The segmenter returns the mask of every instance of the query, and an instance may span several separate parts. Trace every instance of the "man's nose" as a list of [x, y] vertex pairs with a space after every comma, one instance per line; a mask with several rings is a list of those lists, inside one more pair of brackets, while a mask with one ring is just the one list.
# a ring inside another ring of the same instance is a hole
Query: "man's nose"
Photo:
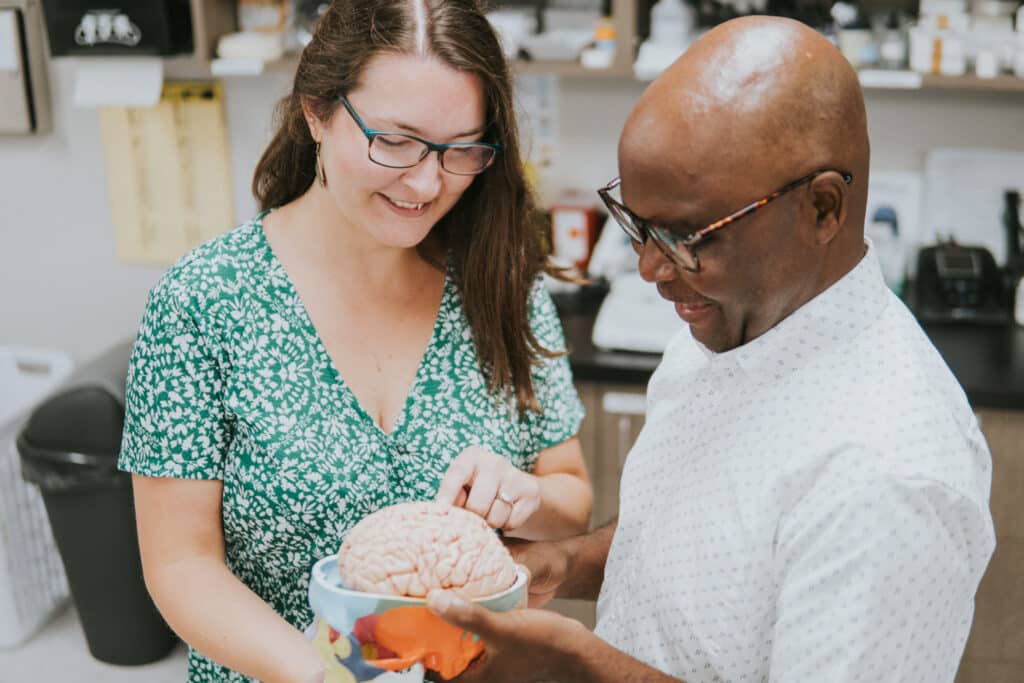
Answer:
[[431, 151], [420, 163], [406, 171], [403, 177], [404, 183], [415, 191], [417, 200], [429, 201], [436, 197], [440, 191], [444, 172], [441, 166], [439, 154]]
[[676, 278], [677, 270], [675, 266], [655, 243], [652, 239], [648, 239], [639, 248], [639, 253], [638, 269], [641, 276], [646, 282], [662, 282]]

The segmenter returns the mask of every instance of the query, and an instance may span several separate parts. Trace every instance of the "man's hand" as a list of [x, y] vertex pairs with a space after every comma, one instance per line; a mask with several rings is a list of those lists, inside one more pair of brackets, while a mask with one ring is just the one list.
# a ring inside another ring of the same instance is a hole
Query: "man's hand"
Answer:
[[533, 513], [537, 511], [541, 502], [541, 489], [537, 478], [516, 468], [506, 459], [478, 446], [471, 446], [460, 453], [452, 462], [441, 483], [436, 498], [438, 502], [465, 508], [476, 513], [485, 519], [491, 527], [510, 531], [522, 526]]
[[448, 591], [434, 590], [428, 595], [428, 607], [435, 614], [447, 622], [476, 634], [484, 642], [485, 650], [463, 674], [454, 679], [460, 683], [530, 683], [536, 681], [558, 680], [574, 668], [575, 654], [588, 639], [597, 639], [582, 624], [552, 612], [534, 609], [515, 610], [503, 613], [492, 612], [478, 605], [462, 599]]
[[515, 561], [527, 568], [531, 577], [528, 592], [528, 606], [532, 608], [542, 607], [556, 597], [558, 590], [567, 577], [569, 571], [570, 557], [563, 545], [556, 542], [530, 542], [506, 537], [505, 543]]

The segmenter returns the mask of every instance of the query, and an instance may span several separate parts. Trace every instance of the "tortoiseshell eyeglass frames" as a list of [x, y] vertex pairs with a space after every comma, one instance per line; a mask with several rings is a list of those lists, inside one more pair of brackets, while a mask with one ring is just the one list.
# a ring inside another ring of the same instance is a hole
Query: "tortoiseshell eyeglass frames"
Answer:
[[779, 197], [827, 172], [837, 172], [848, 186], [853, 182], [852, 173], [838, 169], [827, 168], [817, 170], [785, 185], [764, 197], [699, 230], [685, 234], [657, 225], [638, 216], [612, 195], [622, 181], [617, 177], [597, 193], [619, 225], [635, 244], [642, 245], [650, 237], [658, 248], [679, 268], [692, 273], [700, 273], [700, 260], [694, 249], [710, 234], [756, 211]]

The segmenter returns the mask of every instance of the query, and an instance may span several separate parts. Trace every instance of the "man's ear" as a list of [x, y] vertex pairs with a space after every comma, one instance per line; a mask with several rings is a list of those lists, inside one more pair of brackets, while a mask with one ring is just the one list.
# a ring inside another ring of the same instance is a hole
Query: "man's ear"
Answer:
[[828, 244], [833, 240], [846, 220], [847, 214], [847, 207], [848, 187], [839, 173], [830, 171], [821, 174], [812, 181], [811, 187], [816, 217], [816, 224], [815, 228], [816, 240], [819, 244]]

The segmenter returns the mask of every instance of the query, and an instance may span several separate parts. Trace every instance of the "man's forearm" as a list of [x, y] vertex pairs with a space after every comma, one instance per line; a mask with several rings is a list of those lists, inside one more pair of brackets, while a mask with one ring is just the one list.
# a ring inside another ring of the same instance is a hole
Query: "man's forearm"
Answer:
[[596, 600], [603, 582], [605, 565], [618, 520], [613, 520], [606, 525], [590, 533], [570, 538], [560, 542], [567, 553], [569, 566], [565, 580], [559, 587], [556, 597], [574, 599]]
[[556, 648], [562, 652], [556, 656], [559, 663], [555, 679], [559, 683], [687, 683], [682, 679], [670, 676], [617, 649], [592, 633], [580, 627], [580, 633], [576, 633], [574, 638], [558, 639]]

